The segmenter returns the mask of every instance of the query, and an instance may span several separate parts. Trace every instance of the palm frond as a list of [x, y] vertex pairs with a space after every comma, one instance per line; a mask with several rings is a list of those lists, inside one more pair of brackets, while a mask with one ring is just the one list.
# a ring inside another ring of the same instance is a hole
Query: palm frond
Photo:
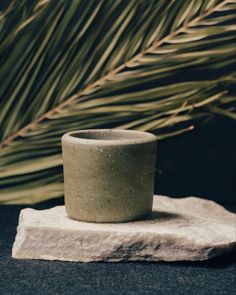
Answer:
[[[57, 1], [49, 0], [24, 0], [15, 2], [0, 17], [0, 81], [0, 137], [1, 141], [0, 172], [0, 202], [15, 203], [31, 203], [63, 195], [60, 137], [64, 133], [71, 130], [112, 126], [116, 128], [132, 128], [142, 130], [150, 130], [156, 133], [160, 140], [193, 129], [191, 120], [215, 114], [221, 114], [235, 119], [235, 103], [236, 99], [231, 90], [236, 81], [235, 58], [236, 0], [188, 0], [171, 1], [159, 0], [104, 1], [90, 0]], [[189, 125], [173, 130], [172, 126], [181, 126], [181, 122]]]

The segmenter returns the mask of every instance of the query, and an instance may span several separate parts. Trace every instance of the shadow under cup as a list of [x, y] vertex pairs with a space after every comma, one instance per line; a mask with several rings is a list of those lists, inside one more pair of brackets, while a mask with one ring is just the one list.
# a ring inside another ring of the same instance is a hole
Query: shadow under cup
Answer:
[[95, 130], [88, 130], [74, 131], [64, 134], [62, 138], [63, 163], [64, 171], [65, 206], [68, 216], [74, 219], [91, 222], [122, 222], [140, 219], [151, 213], [152, 209], [156, 152], [156, 136], [150, 133], [138, 131], [111, 129], [99, 129]]

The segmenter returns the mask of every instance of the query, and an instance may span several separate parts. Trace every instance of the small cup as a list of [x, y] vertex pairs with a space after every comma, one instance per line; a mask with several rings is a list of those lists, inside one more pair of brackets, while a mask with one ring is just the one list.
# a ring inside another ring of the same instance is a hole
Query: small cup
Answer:
[[65, 201], [66, 211], [69, 217], [77, 220], [91, 222], [122, 222], [140, 219], [148, 215], [152, 210], [154, 183], [154, 177], [156, 153], [156, 136], [150, 133], [138, 131], [111, 129], [95, 129], [91, 130], [72, 131], [63, 135], [62, 140], [64, 175]]

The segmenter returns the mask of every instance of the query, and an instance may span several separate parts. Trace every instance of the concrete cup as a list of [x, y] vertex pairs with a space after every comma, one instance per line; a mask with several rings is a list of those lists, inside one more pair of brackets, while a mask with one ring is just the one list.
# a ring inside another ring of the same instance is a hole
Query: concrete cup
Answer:
[[64, 175], [65, 205], [68, 216], [77, 220], [91, 222], [122, 222], [140, 219], [146, 217], [152, 210], [154, 183], [154, 177], [157, 141], [155, 135], [147, 132], [112, 129], [93, 129], [87, 130], [74, 131], [64, 134], [62, 138], [62, 144]]

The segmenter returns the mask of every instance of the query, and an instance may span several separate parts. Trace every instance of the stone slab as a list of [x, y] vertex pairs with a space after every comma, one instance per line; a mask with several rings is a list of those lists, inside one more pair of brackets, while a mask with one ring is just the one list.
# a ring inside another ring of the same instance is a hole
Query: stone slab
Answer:
[[236, 215], [228, 211], [214, 202], [194, 197], [176, 199], [163, 196], [154, 196], [153, 214], [144, 220], [124, 223], [93, 223], [81, 222], [70, 219], [66, 214], [64, 205], [45, 210], [23, 209], [20, 214], [16, 238], [13, 246], [12, 257], [20, 259], [36, 259], [55, 260], [89, 262], [96, 261], [108, 261], [112, 262], [121, 261], [180, 261], [187, 260], [191, 261], [204, 260], [236, 250]]

